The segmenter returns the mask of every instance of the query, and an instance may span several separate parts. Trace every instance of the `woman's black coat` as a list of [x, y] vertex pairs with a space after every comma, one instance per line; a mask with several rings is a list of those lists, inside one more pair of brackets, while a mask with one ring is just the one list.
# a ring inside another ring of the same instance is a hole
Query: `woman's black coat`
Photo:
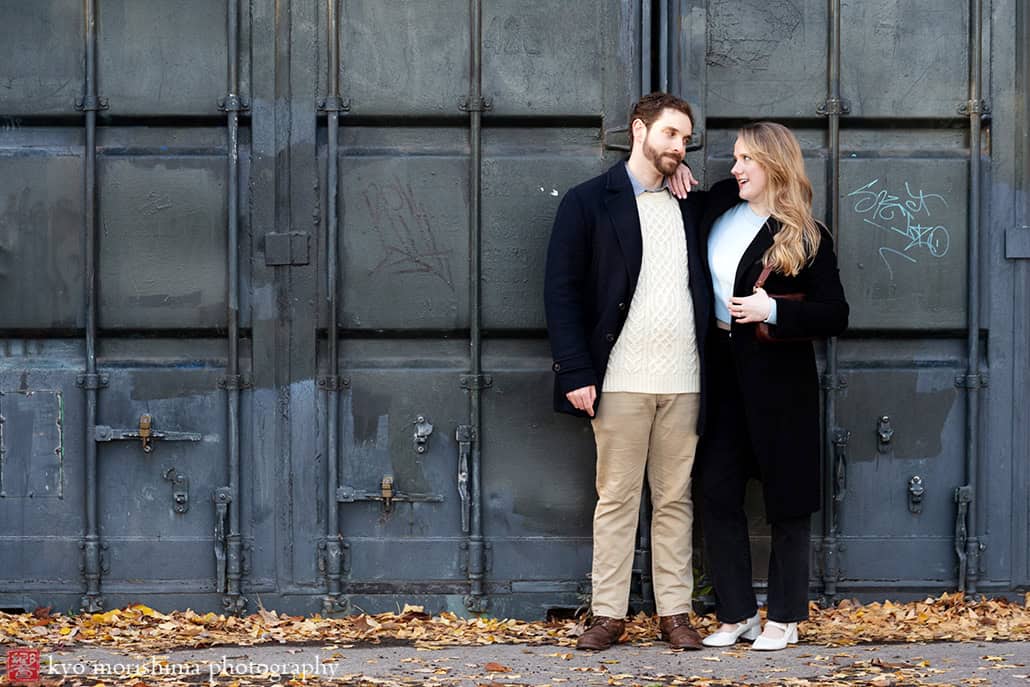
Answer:
[[[820, 509], [820, 400], [818, 376], [812, 342], [764, 344], [755, 339], [756, 324], [732, 323], [730, 343], [736, 380], [721, 379], [708, 369], [709, 388], [735, 381], [742, 392], [744, 416], [763, 486], [769, 522], [808, 515]], [[822, 227], [822, 239], [815, 258], [793, 278], [773, 271], [766, 281], [765, 290], [772, 298], [778, 293], [805, 293], [804, 301], [777, 300], [777, 324], [770, 329], [776, 337], [830, 337], [842, 333], [847, 327], [849, 308], [841, 285], [831, 235]], [[736, 272], [733, 294], [738, 297], [750, 296], [763, 267], [762, 259], [780, 225], [771, 217], [744, 253]], [[717, 218], [740, 201], [735, 179], [717, 183], [706, 195], [700, 233], [707, 267], [707, 239]], [[698, 463], [721, 460], [714, 447], [719, 438], [704, 436], [698, 449]]]

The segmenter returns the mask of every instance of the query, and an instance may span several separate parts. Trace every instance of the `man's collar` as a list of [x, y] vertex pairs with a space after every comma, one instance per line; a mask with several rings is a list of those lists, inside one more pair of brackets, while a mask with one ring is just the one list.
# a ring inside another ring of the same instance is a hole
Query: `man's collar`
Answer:
[[630, 168], [627, 161], [625, 164], [627, 174], [629, 178], [635, 197], [647, 192], [659, 192], [668, 189], [668, 181], [667, 177], [662, 176], [662, 180], [658, 188], [647, 188], [635, 177]]

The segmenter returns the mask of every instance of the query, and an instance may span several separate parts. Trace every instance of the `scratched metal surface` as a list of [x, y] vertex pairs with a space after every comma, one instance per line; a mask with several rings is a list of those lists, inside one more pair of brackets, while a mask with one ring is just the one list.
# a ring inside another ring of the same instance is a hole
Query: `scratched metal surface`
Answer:
[[[341, 0], [341, 92], [352, 107], [342, 118], [339, 150], [327, 152], [325, 123], [314, 107], [327, 88], [324, 2], [242, 3], [241, 91], [252, 107], [241, 128], [241, 372], [254, 385], [242, 392], [244, 594], [254, 603], [295, 612], [319, 611], [325, 584], [318, 562], [331, 490], [325, 485], [326, 396], [315, 383], [326, 363], [325, 162], [330, 153], [339, 160], [341, 373], [350, 383], [340, 394], [340, 485], [346, 493], [377, 494], [387, 474], [398, 492], [428, 498], [415, 503], [341, 502], [340, 531], [348, 547], [344, 592], [362, 610], [388, 610], [406, 602], [462, 612], [468, 587], [457, 477], [456, 425], [468, 423], [467, 393], [459, 384], [469, 365], [468, 115], [457, 107], [469, 90], [468, 2], [394, 3]], [[99, 423], [129, 429], [151, 412], [157, 429], [201, 433], [202, 441], [162, 442], [148, 455], [134, 442], [100, 443], [100, 531], [106, 545], [102, 588], [109, 607], [143, 599], [157, 606], [216, 610], [213, 491], [227, 482], [224, 392], [216, 384], [226, 365], [225, 126], [217, 105], [225, 86], [225, 0], [170, 3], [99, 0], [99, 93], [110, 100], [98, 132], [100, 368], [111, 380], [100, 392]], [[853, 309], [853, 332], [840, 343], [839, 423], [850, 430], [847, 497], [840, 503], [842, 591], [877, 597], [902, 588], [935, 591], [955, 585], [953, 488], [963, 482], [965, 396], [952, 381], [965, 367], [967, 129], [954, 110], [966, 98], [967, 2], [844, 2], [841, 89], [853, 107], [842, 132], [839, 263]], [[553, 214], [567, 188], [607, 167], [620, 153], [603, 149], [640, 87], [640, 3], [631, 0], [485, 1], [483, 19], [483, 94], [492, 101], [483, 132], [482, 364], [493, 385], [482, 393], [483, 523], [489, 549], [485, 585], [493, 614], [540, 617], [551, 607], [577, 607], [587, 594], [594, 473], [590, 427], [550, 411], [550, 357], [543, 328], [542, 267]], [[0, 1], [0, 310], [0, 607], [79, 607], [85, 397], [75, 381], [83, 368], [82, 121], [73, 101], [82, 92], [82, 20], [80, 3]], [[1015, 106], [1030, 21], [1014, 0], [993, 0], [985, 40], [993, 120], [985, 207], [985, 366], [992, 378], [983, 409], [984, 589], [1006, 590], [1030, 583], [1028, 524], [1028, 274], [1025, 262], [1005, 259], [1003, 232], [1026, 223], [1024, 111]], [[735, 128], [741, 119], [786, 118], [802, 141], [819, 217], [827, 213], [827, 123], [814, 110], [826, 97], [827, 3], [688, 0], [673, 4], [672, 84], [697, 104], [707, 147], [689, 157], [707, 184], [727, 174]], [[307, 233], [311, 253], [293, 265], [266, 264], [267, 233]], [[758, 492], [747, 497], [757, 584], [762, 585], [769, 542]], [[176, 514], [166, 470], [174, 466], [189, 478], [189, 510]], [[920, 514], [908, 511], [907, 484], [917, 474], [927, 487]], [[415, 451], [415, 420], [421, 415], [434, 425], [423, 453]], [[891, 417], [892, 443], [881, 451], [876, 421]], [[812, 590], [818, 592], [821, 557], [815, 550]]]

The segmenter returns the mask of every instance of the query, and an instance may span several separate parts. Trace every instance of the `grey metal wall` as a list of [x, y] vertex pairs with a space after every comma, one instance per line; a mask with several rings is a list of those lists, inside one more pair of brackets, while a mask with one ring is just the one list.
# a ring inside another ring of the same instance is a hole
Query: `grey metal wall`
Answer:
[[[160, 607], [243, 609], [248, 600], [296, 612], [391, 609], [399, 602], [530, 617], [579, 605], [588, 591], [593, 472], [590, 427], [550, 412], [550, 359], [543, 328], [541, 263], [559, 196], [621, 155], [628, 104], [653, 85], [679, 91], [698, 105], [705, 145], [690, 160], [708, 183], [726, 174], [735, 126], [765, 116], [791, 124], [803, 141], [821, 215], [836, 227], [842, 272], [853, 308], [853, 331], [827, 349], [827, 500], [816, 541], [813, 592], [883, 595], [957, 587], [1005, 592], [1028, 584], [1027, 331], [1026, 107], [1028, 11], [1019, 0], [983, 0], [983, 96], [991, 107], [974, 160], [983, 178], [971, 181], [972, 120], [957, 109], [975, 97], [968, 74], [977, 0], [860, 2], [437, 0], [430, 2], [209, 0], [0, 0], [0, 342], [0, 607], [96, 608], [143, 600]], [[979, 217], [977, 269], [969, 270], [970, 212]], [[918, 474], [924, 491], [918, 514], [909, 508], [909, 480]], [[978, 325], [968, 337], [971, 284], [978, 285]], [[647, 572], [635, 577], [636, 604], [649, 601]], [[647, 571], [647, 538], [642, 533], [637, 568]], [[970, 570], [960, 577], [956, 540]], [[768, 546], [757, 521], [757, 553]]]

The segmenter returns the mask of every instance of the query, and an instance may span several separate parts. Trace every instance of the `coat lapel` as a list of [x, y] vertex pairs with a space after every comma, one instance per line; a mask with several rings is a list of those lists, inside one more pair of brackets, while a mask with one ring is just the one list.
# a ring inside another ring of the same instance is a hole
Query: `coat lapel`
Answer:
[[642, 238], [638, 212], [634, 194], [624, 163], [620, 162], [609, 169], [605, 205], [622, 253], [624, 257], [629, 279], [630, 293], [634, 291], [638, 280], [642, 261]]

